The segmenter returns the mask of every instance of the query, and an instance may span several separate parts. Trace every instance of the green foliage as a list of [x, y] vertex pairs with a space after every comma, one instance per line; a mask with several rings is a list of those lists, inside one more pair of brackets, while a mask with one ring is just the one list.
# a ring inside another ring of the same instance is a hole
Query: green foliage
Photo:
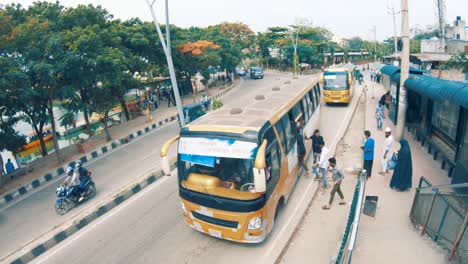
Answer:
[[462, 71], [463, 73], [467, 73], [468, 71], [468, 53], [460, 53], [456, 55], [454, 55], [443, 65], [442, 69], [458, 69]]
[[222, 101], [217, 99], [213, 99], [213, 110], [216, 110], [222, 107], [223, 105]]

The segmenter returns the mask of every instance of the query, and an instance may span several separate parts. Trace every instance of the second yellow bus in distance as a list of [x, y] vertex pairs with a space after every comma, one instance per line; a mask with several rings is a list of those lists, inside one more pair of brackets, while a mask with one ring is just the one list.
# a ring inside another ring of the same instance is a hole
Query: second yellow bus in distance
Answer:
[[[161, 150], [162, 164], [166, 175], [171, 174], [167, 156], [170, 145], [178, 141], [177, 169], [180, 203], [186, 223], [193, 228], [210, 236], [243, 243], [258, 243], [264, 241], [273, 228], [279, 207], [287, 201], [300, 173], [298, 161], [297, 142], [298, 137], [311, 136], [313, 129], [318, 128], [320, 107], [320, 88], [317, 80], [313, 81], [301, 78], [284, 85], [259, 87], [250, 98], [240, 97], [229, 105], [203, 116], [181, 129], [180, 135], [168, 141]], [[311, 152], [311, 140], [305, 141], [307, 155]], [[302, 134], [298, 134], [297, 125], [304, 127]]]
[[325, 103], [343, 103], [348, 104], [351, 102], [354, 92], [354, 73], [355, 65], [349, 63], [345, 64], [333, 65], [324, 70], [321, 80], [322, 84], [323, 95], [323, 99]]

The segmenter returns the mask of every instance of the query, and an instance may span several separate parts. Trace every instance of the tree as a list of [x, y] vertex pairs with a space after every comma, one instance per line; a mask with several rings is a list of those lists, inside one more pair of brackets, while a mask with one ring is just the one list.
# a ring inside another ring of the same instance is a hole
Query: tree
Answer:
[[464, 52], [454, 55], [444, 64], [443, 69], [456, 69], [460, 70], [464, 73], [468, 73], [468, 53], [463, 53]]

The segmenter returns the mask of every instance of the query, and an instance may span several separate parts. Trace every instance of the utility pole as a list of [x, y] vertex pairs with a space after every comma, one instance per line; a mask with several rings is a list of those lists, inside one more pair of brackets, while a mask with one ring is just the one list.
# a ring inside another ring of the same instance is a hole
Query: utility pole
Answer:
[[406, 120], [407, 100], [407, 93], [406, 88], [404, 84], [408, 77], [409, 73], [409, 23], [408, 4], [408, 0], [401, 0], [401, 18], [402, 40], [403, 46], [402, 50], [401, 59], [401, 69], [399, 95], [398, 115], [397, 122], [396, 140], [401, 139], [404, 135], [404, 129]]
[[438, 16], [439, 24], [440, 40], [441, 41], [440, 46], [440, 51], [443, 53], [445, 53], [445, 7], [444, 0], [436, 0], [437, 2]]
[[152, 0], [145, 0], [150, 10], [159, 38], [165, 54], [168, 66], [175, 99], [181, 126], [185, 126], [185, 119], [183, 114], [179, 91], [178, 87], [174, 68], [172, 58], [171, 51], [170, 32], [169, 13], [168, 0], [165, 0], [165, 5], [166, 27], [166, 40], [165, 40], [160, 28], [155, 11], [155, 7], [154, 7], [156, 0], [150, 1]]
[[300, 28], [296, 28], [295, 37], [293, 32], [290, 32], [290, 35], [294, 49], [293, 59], [294, 69], [294, 75], [297, 75], [297, 70], [298, 58], [297, 51], [298, 35]]
[[394, 52], [396, 55], [398, 51], [397, 46], [397, 40], [396, 23], [396, 15], [400, 13], [401, 12], [396, 12], [394, 7], [392, 3], [391, 7], [387, 2], [387, 9], [389, 10], [388, 13], [392, 15], [393, 19], [394, 31]]
[[376, 27], [374, 24], [373, 28], [374, 36], [374, 61], [377, 61], [376, 57], [377, 55], [377, 46], [376, 31]]

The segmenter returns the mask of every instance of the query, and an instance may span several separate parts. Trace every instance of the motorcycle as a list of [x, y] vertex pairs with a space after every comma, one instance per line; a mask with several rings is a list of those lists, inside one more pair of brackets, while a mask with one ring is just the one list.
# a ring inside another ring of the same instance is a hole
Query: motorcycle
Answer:
[[211, 99], [207, 99], [205, 100], [201, 100], [200, 103], [204, 108], [206, 112], [207, 111], [210, 110], [211, 103]]
[[68, 188], [63, 185], [57, 186], [56, 193], [58, 198], [55, 203], [55, 210], [59, 215], [63, 215], [79, 204], [94, 197], [96, 194], [96, 189], [95, 184], [91, 177], [88, 178], [84, 185], [85, 190], [83, 192], [83, 198], [80, 202], [80, 196], [76, 191], [77, 186], [72, 186]]

